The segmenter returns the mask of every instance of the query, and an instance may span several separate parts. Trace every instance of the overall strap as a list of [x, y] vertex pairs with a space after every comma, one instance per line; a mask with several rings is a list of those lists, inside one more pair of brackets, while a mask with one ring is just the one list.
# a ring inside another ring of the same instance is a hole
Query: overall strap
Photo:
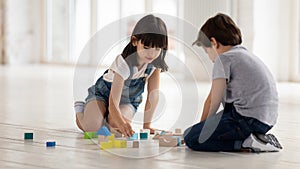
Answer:
[[145, 69], [145, 74], [148, 75], [150, 74], [153, 68], [153, 65], [152, 64], [148, 64], [146, 70]]

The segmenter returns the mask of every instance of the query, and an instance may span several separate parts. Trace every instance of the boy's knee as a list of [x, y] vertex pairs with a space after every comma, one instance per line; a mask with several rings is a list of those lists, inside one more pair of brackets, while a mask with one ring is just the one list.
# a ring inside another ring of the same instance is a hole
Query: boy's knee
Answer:
[[185, 130], [183, 134], [185, 143], [189, 148], [191, 146], [192, 136], [190, 132], [190, 128], [189, 128]]

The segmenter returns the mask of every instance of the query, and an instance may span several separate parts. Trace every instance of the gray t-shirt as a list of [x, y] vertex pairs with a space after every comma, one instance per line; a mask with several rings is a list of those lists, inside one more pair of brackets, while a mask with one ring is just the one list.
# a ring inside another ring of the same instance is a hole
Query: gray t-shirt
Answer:
[[276, 123], [278, 115], [278, 95], [275, 82], [272, 75], [268, 69], [260, 59], [247, 51], [247, 49], [240, 45], [238, 45], [233, 47], [228, 51], [222, 54], [216, 58], [213, 69], [213, 79], [225, 78], [227, 82], [226, 90], [224, 96], [223, 101], [227, 103], [233, 103], [238, 113], [244, 116], [248, 117], [252, 117], [257, 119], [262, 122], [272, 126]]

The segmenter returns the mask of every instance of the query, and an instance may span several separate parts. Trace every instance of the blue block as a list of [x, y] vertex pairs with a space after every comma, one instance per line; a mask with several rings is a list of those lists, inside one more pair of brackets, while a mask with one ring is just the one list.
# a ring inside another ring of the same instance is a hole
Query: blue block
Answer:
[[172, 136], [173, 138], [177, 138], [177, 146], [181, 146], [182, 145], [181, 142], [181, 137], [179, 136]]
[[133, 140], [138, 140], [138, 133], [135, 133], [128, 139]]
[[46, 147], [52, 147], [56, 146], [56, 142], [54, 141], [48, 141], [50, 142], [46, 142]]
[[167, 132], [163, 130], [164, 131], [161, 131], [160, 135], [162, 136], [163, 135], [167, 133]]
[[105, 126], [101, 127], [97, 132], [97, 136], [98, 135], [110, 136], [111, 134], [107, 127]]

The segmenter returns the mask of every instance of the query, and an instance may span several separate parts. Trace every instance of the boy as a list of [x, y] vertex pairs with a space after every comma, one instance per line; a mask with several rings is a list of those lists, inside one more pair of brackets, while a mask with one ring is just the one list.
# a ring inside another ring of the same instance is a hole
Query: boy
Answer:
[[[185, 131], [184, 138], [187, 146], [192, 149], [198, 151], [244, 151], [244, 150], [257, 152], [266, 151], [278, 151], [282, 148], [275, 136], [271, 134], [266, 134], [276, 123], [278, 115], [278, 99], [276, 85], [271, 73], [258, 57], [254, 56], [241, 45], [242, 39], [240, 30], [229, 16], [222, 14], [219, 14], [207, 20], [205, 24], [201, 27], [197, 40], [193, 43], [203, 48], [214, 64], [212, 76], [212, 86], [209, 94], [205, 102], [200, 123], [196, 124]], [[217, 111], [222, 101], [225, 109], [217, 114]]]

